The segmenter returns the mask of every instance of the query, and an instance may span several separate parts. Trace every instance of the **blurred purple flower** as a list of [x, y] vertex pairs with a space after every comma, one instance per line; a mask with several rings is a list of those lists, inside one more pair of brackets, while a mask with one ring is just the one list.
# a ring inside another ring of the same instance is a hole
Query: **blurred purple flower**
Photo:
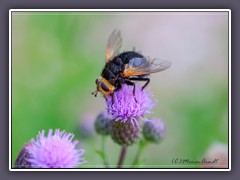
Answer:
[[229, 145], [218, 142], [213, 142], [207, 150], [203, 157], [202, 163], [201, 167], [204, 168], [228, 168], [229, 161], [228, 158], [228, 146]]
[[77, 140], [72, 141], [74, 137], [74, 135], [70, 133], [66, 133], [65, 131], [60, 131], [59, 129], [55, 130], [54, 134], [53, 135], [53, 130], [50, 129], [47, 136], [45, 138], [44, 134], [44, 130], [38, 133], [36, 140], [32, 139], [26, 148], [27, 152], [28, 150], [29, 155], [26, 159], [26, 161], [30, 164], [31, 168], [73, 168], [85, 163], [84, 159], [80, 156], [82, 156], [84, 152], [84, 150], [80, 149], [76, 149], [76, 145], [79, 144]]
[[77, 128], [78, 126], [78, 131], [81, 138], [88, 138], [94, 136], [95, 134], [94, 122], [96, 117], [95, 116], [94, 114], [89, 112], [90, 113], [85, 113], [81, 115], [78, 122], [79, 122]]
[[101, 112], [96, 118], [95, 123], [95, 129], [98, 134], [102, 135], [106, 136], [104, 135], [109, 135], [110, 133], [110, 128], [112, 121], [112, 120], [108, 115], [106, 111]]
[[141, 86], [136, 83], [135, 94], [135, 95], [137, 102], [135, 100], [133, 94], [133, 86], [130, 86], [123, 84], [121, 89], [119, 91], [115, 92], [113, 96], [114, 100], [112, 103], [112, 96], [107, 96], [106, 99], [107, 108], [108, 112], [112, 115], [112, 119], [115, 119], [115, 121], [119, 121], [119, 120], [124, 123], [128, 120], [131, 120], [131, 123], [134, 124], [139, 125], [138, 122], [139, 117], [145, 118], [144, 117], [144, 115], [147, 114], [151, 113], [151, 109], [156, 105], [156, 101], [151, 100], [151, 95], [146, 89], [142, 90], [142, 86]]
[[155, 143], [159, 143], [161, 141], [165, 134], [166, 129], [165, 128], [165, 123], [158, 118], [154, 118], [149, 121], [145, 122], [145, 123], [143, 127], [143, 135], [147, 141]]

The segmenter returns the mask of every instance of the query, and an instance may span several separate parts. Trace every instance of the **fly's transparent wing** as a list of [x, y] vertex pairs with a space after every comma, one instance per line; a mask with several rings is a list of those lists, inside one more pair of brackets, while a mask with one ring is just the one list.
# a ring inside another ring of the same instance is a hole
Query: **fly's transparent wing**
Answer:
[[171, 63], [170, 61], [156, 58], [152, 58], [148, 57], [147, 60], [148, 58], [148, 68], [150, 72], [150, 73], [154, 73], [162, 71], [168, 69], [170, 66], [171, 68]]
[[153, 59], [149, 57], [144, 57], [140, 58], [135, 58], [131, 59], [127, 65], [126, 64], [125, 69], [123, 73], [125, 77], [133, 76], [150, 74], [151, 73], [156, 73], [167, 69], [171, 66], [171, 62], [167, 60], [164, 60], [156, 58]]
[[106, 52], [105, 57], [105, 61], [108, 62], [114, 57], [118, 54], [122, 46], [122, 39], [121, 34], [119, 30], [115, 29], [111, 34], [109, 37], [107, 44]]

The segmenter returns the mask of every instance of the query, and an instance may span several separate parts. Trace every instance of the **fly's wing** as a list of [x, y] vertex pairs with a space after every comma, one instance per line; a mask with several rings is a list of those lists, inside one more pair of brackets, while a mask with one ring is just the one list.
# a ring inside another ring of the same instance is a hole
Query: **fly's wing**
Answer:
[[167, 69], [171, 66], [171, 62], [167, 60], [164, 60], [156, 58], [153, 59], [149, 57], [143, 57], [141, 58], [134, 58], [130, 60], [128, 64], [126, 64], [125, 69], [123, 72], [123, 73], [125, 77], [142, 75], [146, 75], [152, 73], [156, 73]]
[[121, 34], [119, 30], [115, 29], [111, 34], [109, 37], [107, 44], [106, 52], [105, 57], [105, 61], [108, 62], [119, 53], [120, 48], [121, 50], [122, 44], [122, 39]]

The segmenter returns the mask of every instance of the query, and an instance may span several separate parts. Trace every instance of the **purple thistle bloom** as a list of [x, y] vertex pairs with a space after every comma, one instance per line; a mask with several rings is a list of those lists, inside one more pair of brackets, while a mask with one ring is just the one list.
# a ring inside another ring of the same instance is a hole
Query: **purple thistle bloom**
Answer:
[[123, 84], [121, 89], [119, 91], [115, 92], [113, 96], [114, 100], [112, 103], [112, 96], [107, 96], [106, 99], [107, 108], [108, 112], [112, 115], [112, 118], [116, 120], [114, 121], [119, 121], [119, 120], [124, 123], [128, 120], [131, 120], [131, 123], [134, 124], [139, 125], [138, 120], [141, 116], [143, 118], [145, 114], [147, 114], [151, 113], [151, 109], [156, 105], [156, 101], [152, 101], [151, 99], [151, 95], [146, 89], [142, 90], [142, 86], [136, 84], [135, 89], [135, 95], [137, 102], [135, 100], [133, 94], [133, 86], [130, 86]]
[[29, 152], [29, 150], [31, 147], [31, 143], [27, 144], [23, 147], [18, 155], [18, 156], [15, 161], [14, 164], [14, 168], [22, 168], [20, 169], [27, 168], [31, 168], [31, 163], [26, 159], [29, 159], [31, 156]]
[[72, 168], [76, 167], [81, 164], [85, 163], [84, 159], [80, 156], [82, 156], [84, 152], [84, 150], [80, 149], [76, 149], [76, 145], [79, 144], [77, 140], [72, 141], [74, 137], [74, 135], [70, 133], [66, 133], [65, 131], [60, 131], [59, 129], [55, 130], [54, 135], [52, 129], [50, 129], [47, 136], [45, 138], [44, 131], [44, 130], [37, 135], [36, 142], [33, 138], [30, 143], [32, 145], [27, 149], [30, 155], [30, 156], [27, 160], [31, 165], [32, 168]]

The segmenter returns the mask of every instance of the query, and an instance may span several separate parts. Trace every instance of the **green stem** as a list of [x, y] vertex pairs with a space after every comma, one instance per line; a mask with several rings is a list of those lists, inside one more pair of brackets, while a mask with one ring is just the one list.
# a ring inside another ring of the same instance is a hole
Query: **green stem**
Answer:
[[105, 149], [106, 145], [105, 147], [106, 141], [106, 137], [104, 136], [102, 136], [102, 151], [104, 155], [103, 158], [104, 164], [107, 169], [109, 165], [107, 158], [106, 151], [106, 147]]
[[139, 164], [139, 160], [141, 156], [143, 151], [147, 145], [148, 143], [145, 141], [143, 140], [139, 142], [138, 150], [134, 160], [132, 164], [134, 166], [138, 165]]
[[119, 160], [117, 168], [122, 168], [123, 162], [125, 158], [127, 150], [127, 147], [125, 146], [123, 146], [121, 152], [119, 159]]

